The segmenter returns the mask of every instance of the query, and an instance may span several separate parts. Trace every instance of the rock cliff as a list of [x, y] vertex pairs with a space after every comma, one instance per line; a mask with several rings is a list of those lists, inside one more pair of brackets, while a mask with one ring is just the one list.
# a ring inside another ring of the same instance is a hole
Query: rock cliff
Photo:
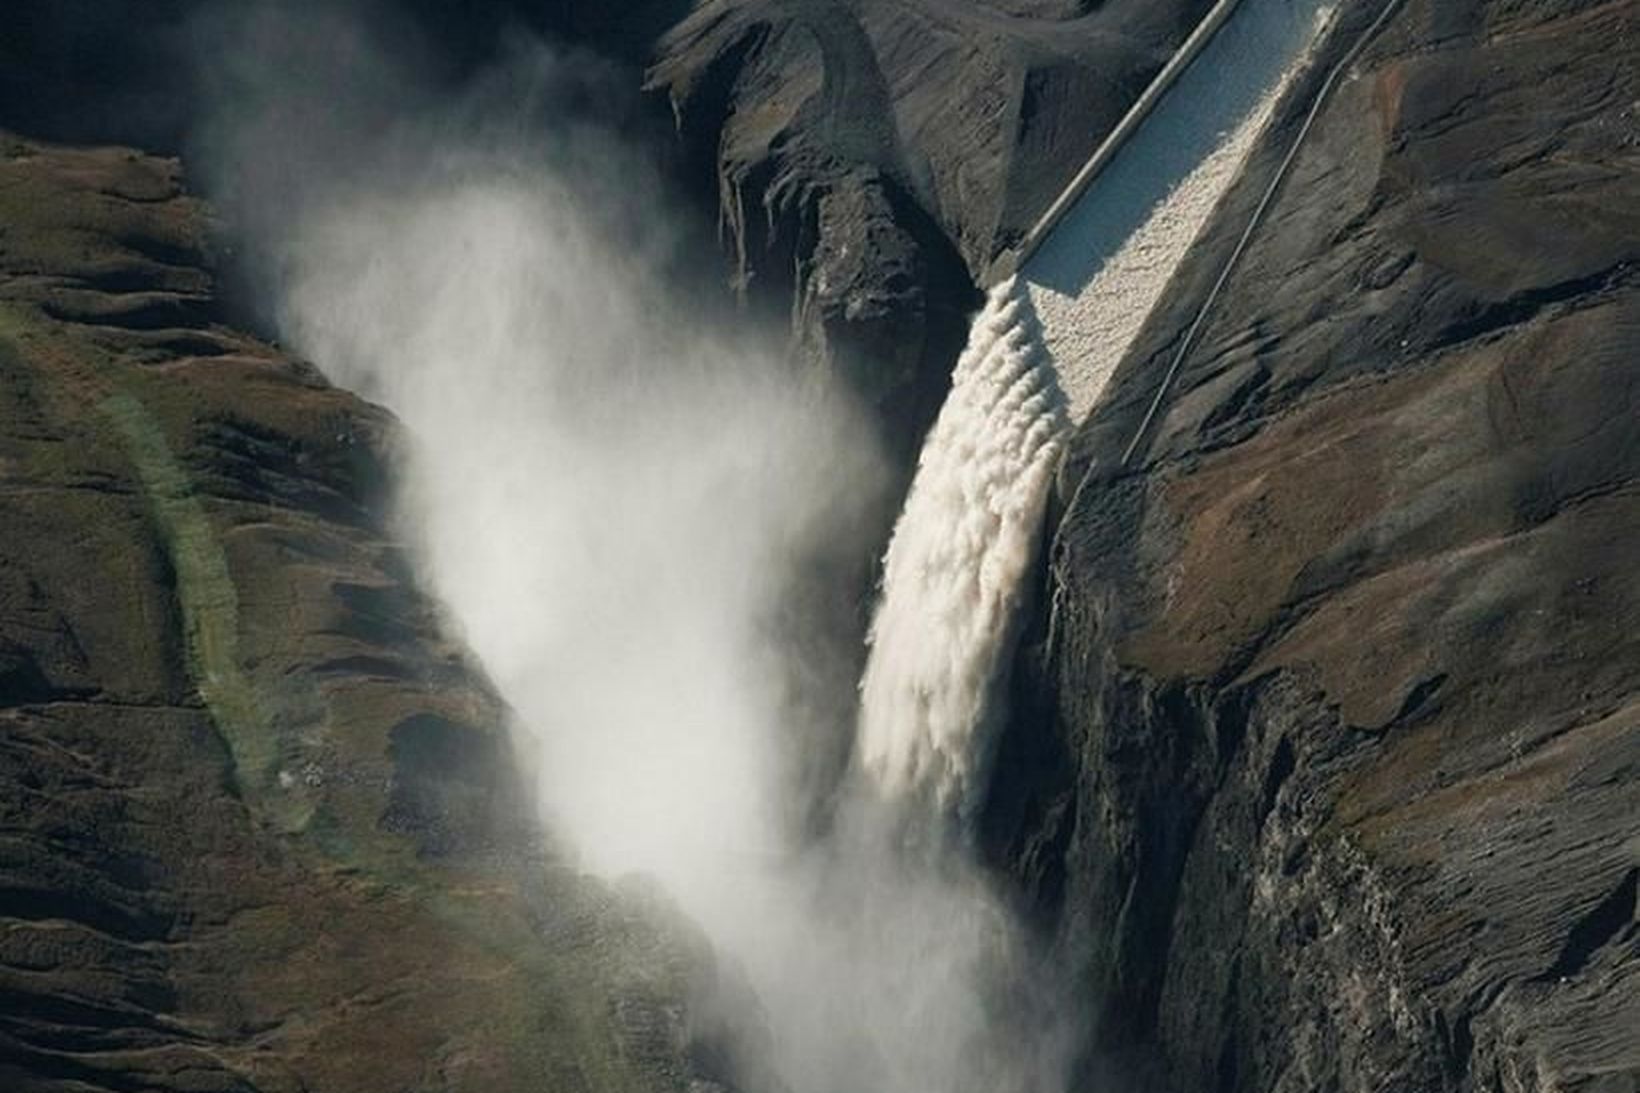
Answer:
[[178, 163], [118, 148], [68, 149], [0, 136], [0, 634], [0, 1088], [21, 1092], [115, 1090], [700, 1089], [710, 1030], [692, 1025], [684, 1003], [712, 980], [698, 943], [646, 895], [619, 892], [582, 877], [539, 835], [499, 702], [411, 581], [381, 512], [394, 422], [300, 363], [222, 323], [206, 208], [183, 191]]
[[[1636, 411], [1640, 12], [1630, 3], [1409, 0], [1331, 96], [1265, 223], [1127, 465], [1123, 463], [1182, 336], [1299, 126], [1320, 79], [1302, 87], [1081, 434], [1062, 477], [1032, 643], [1023, 651], [984, 836], [993, 863], [1016, 879], [1099, 1009], [1088, 1066], [1157, 1089], [1635, 1089], [1640, 1081], [1640, 928], [1636, 924], [1640, 656], [1632, 632], [1640, 601], [1626, 545], [1640, 532]], [[889, 389], [948, 358], [928, 335], [972, 300], [946, 294], [1016, 236], [1135, 93], [1152, 59], [1196, 9], [1069, 9], [857, 4], [703, 4], [663, 41], [652, 79], [671, 93], [682, 133], [715, 167], [730, 258], [742, 281], [771, 276], [793, 297], [800, 338], [833, 345], [876, 324], [893, 344], [849, 343]], [[1349, 3], [1325, 62], [1335, 62], [1381, 5]]]

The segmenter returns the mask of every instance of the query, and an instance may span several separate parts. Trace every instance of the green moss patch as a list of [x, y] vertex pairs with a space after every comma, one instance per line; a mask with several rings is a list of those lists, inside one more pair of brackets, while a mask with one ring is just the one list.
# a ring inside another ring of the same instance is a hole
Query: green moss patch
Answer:
[[259, 708], [254, 690], [240, 667], [237, 653], [238, 597], [226, 560], [211, 524], [194, 495], [188, 474], [174, 457], [161, 429], [137, 398], [121, 391], [104, 399], [99, 407], [117, 427], [139, 476], [174, 570], [175, 588], [194, 677], [233, 758], [236, 782], [243, 795], [254, 796], [265, 786], [278, 759], [277, 744]]

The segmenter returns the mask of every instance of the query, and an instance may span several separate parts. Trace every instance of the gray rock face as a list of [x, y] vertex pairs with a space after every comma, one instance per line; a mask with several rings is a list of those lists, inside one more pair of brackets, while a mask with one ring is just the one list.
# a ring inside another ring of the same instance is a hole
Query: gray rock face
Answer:
[[1081, 435], [1058, 492], [1061, 511], [1035, 645], [1025, 653], [1019, 700], [989, 818], [991, 852], [1026, 885], [1103, 1011], [1096, 1035], [1154, 1089], [1632, 1090], [1640, 1084], [1640, 932], [1635, 915], [1640, 799], [1640, 588], [1629, 545], [1640, 531], [1640, 363], [1640, 78], [1633, 4], [1449, 4], [1412, 0], [1337, 92], [1129, 467], [1120, 464], [1180, 339], [1285, 145], [1268, 147], [1185, 269]]

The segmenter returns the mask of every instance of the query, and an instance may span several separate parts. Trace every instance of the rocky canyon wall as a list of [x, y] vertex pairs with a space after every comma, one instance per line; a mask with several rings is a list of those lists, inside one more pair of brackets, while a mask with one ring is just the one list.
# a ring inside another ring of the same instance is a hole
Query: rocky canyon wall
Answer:
[[1063, 476], [1039, 618], [990, 810], [994, 858], [1021, 879], [1104, 1010], [1099, 1039], [1143, 1059], [1140, 1084], [1161, 1089], [1632, 1089], [1640, 1078], [1634, 820], [1640, 809], [1640, 652], [1633, 637], [1640, 596], [1628, 545], [1640, 528], [1640, 433], [1635, 430], [1640, 241], [1634, 4], [1435, 4], [1406, 4], [1326, 107], [1269, 216], [1127, 465], [1122, 465], [1175, 349], [1285, 144], [1266, 148], [1079, 435]]

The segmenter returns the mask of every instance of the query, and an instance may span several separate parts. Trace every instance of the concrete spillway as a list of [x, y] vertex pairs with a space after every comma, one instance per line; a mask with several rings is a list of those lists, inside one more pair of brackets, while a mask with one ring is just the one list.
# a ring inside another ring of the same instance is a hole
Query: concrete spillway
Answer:
[[970, 814], [983, 787], [985, 723], [988, 696], [1005, 664], [1023, 578], [1033, 559], [1047, 487], [1059, 460], [1061, 441], [1068, 428], [1063, 398], [1045, 361], [1029, 310], [1015, 281], [997, 287], [973, 324], [969, 343], [954, 372], [952, 389], [923, 447], [915, 479], [884, 562], [883, 597], [870, 634], [871, 654], [861, 685], [862, 703], [857, 752], [864, 769], [893, 797], [921, 796], [942, 813]]
[[1148, 92], [1029, 235], [1020, 253], [1009, 257], [1040, 319], [1041, 335], [1075, 421], [1087, 417], [1114, 370], [1267, 127], [1282, 94], [1302, 72], [1335, 7], [1331, 0], [1222, 0], [1203, 24], [1210, 37], [1192, 39], [1188, 64], [1170, 66], [1157, 80], [1166, 87]]
[[1223, 0], [1028, 236], [1019, 253], [1004, 260], [954, 376], [952, 392], [924, 447], [911, 491], [890, 546], [864, 681], [857, 760], [887, 797], [928, 803], [947, 817], [971, 814], [985, 785], [994, 693], [1010, 659], [1021, 583], [1033, 557], [1048, 485], [1066, 433], [1091, 412], [1108, 380], [1271, 121], [1283, 93], [1303, 71], [1333, 11], [1332, 0]]

